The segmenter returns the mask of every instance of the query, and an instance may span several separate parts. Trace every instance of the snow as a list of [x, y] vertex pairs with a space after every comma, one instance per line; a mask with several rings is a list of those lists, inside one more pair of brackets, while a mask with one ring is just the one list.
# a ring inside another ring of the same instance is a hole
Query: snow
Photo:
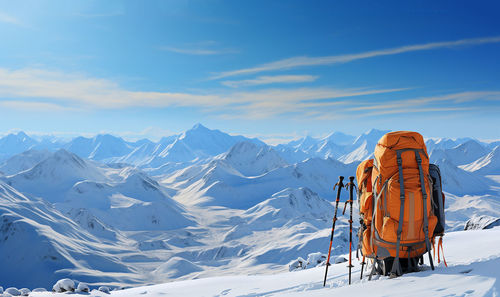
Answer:
[[500, 218], [483, 215], [483, 216], [472, 217], [472, 218], [467, 221], [465, 225], [464, 230], [485, 229], [490, 229], [497, 226], [500, 226]]
[[21, 294], [21, 293], [18, 289], [13, 287], [11, 287], [7, 288], [4, 292], [4, 294], [10, 294], [12, 296], [20, 296]]
[[482, 174], [500, 174], [500, 146], [496, 146], [492, 151], [485, 156], [480, 158], [469, 164], [461, 166], [463, 169], [470, 172], [474, 172]]
[[21, 293], [21, 296], [29, 296], [29, 295], [31, 291], [27, 288], [22, 288], [18, 291]]
[[[330, 267], [325, 289], [323, 285], [324, 266], [309, 269], [270, 275], [246, 275], [217, 277], [183, 281], [109, 292], [113, 296], [162, 296], [166, 294], [174, 296], [319, 296], [375, 296], [497, 296], [500, 292], [500, 284], [497, 280], [500, 276], [500, 251], [498, 247], [500, 243], [500, 227], [487, 230], [477, 230], [465, 232], [451, 232], [444, 237], [444, 246], [448, 267], [441, 264], [437, 266], [435, 271], [431, 271], [427, 265], [422, 272], [406, 274], [393, 280], [386, 277], [375, 277], [372, 281], [368, 281], [365, 274], [364, 280], [359, 280], [360, 266], [358, 261], [354, 260], [353, 277], [353, 285], [347, 285], [347, 269], [344, 264], [335, 264]], [[49, 293], [37, 293], [32, 296], [59, 296]], [[106, 296], [97, 291], [96, 296]]]
[[[237, 136], [195, 125], [191, 130], [154, 142], [146, 140], [131, 142], [107, 134], [90, 138], [76, 138], [68, 143], [54, 139], [30, 140], [27, 135], [19, 134], [0, 140], [0, 150], [5, 143], [27, 144], [18, 150], [4, 150], [2, 170], [9, 174], [0, 177], [0, 263], [11, 269], [0, 269], [0, 285], [34, 288], [41, 287], [50, 288], [59, 278], [68, 278], [88, 283], [91, 288], [105, 285], [113, 288], [178, 281], [164, 287], [170, 289], [196, 279], [194, 288], [209, 278], [208, 286], [221, 291], [206, 291], [213, 295], [241, 293], [259, 295], [298, 294], [305, 289], [308, 295], [320, 294], [321, 268], [311, 267], [319, 264], [328, 246], [335, 194], [332, 187], [340, 175], [348, 176], [354, 173], [359, 161], [370, 156], [378, 139], [387, 131], [372, 130], [357, 138], [337, 132], [322, 138], [309, 137], [273, 147], [255, 139]], [[500, 219], [500, 174], [495, 164], [498, 148], [474, 139], [443, 139], [427, 139], [432, 160], [440, 165], [446, 197], [447, 231], [463, 230], [468, 219], [486, 216]], [[343, 215], [337, 222], [331, 260], [335, 263], [344, 261], [347, 256], [349, 235], [347, 218]], [[332, 265], [329, 287], [344, 290], [346, 264]], [[309, 269], [288, 274], [289, 265], [295, 258], [296, 264]], [[246, 283], [264, 282], [263, 287], [245, 289]], [[347, 199], [347, 191], [342, 191], [341, 202]], [[227, 287], [233, 276], [235, 285]], [[103, 293], [93, 289], [92, 296]], [[320, 275], [312, 277], [313, 271], [318, 271]], [[422, 279], [431, 279], [422, 272]], [[273, 280], [284, 286], [274, 286]], [[444, 273], [441, 278], [450, 277]]]
[[488, 153], [487, 149], [477, 141], [473, 140], [469, 140], [453, 148], [449, 149], [435, 149], [429, 152], [431, 162], [438, 159], [446, 158], [452, 161], [455, 165], [462, 165], [467, 164], [476, 160], [482, 157]]
[[54, 284], [53, 289], [54, 292], [59, 292], [74, 291], [75, 289], [75, 284], [73, 280], [65, 278], [58, 281]]
[[89, 288], [88, 284], [84, 283], [85, 282], [80, 282], [77, 287], [76, 292], [83, 292], [81, 293], [89, 292]]
[[5, 161], [0, 165], [0, 170], [6, 175], [11, 175], [30, 169], [43, 160], [50, 156], [50, 152], [46, 150], [37, 150], [31, 149], [11, 157]]
[[100, 286], [98, 289], [98, 291], [103, 293], [108, 294], [110, 293], [110, 291], [109, 287], [105, 286]]

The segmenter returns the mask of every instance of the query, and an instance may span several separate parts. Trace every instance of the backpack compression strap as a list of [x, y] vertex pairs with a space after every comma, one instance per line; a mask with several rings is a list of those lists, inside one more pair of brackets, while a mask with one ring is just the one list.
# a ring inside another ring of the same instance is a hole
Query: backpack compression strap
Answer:
[[401, 268], [399, 255], [400, 249], [400, 243], [402, 231], [403, 223], [405, 195], [404, 184], [404, 180], [401, 155], [404, 150], [397, 150], [397, 161], [399, 174], [400, 192], [400, 213], [398, 226], [397, 233], [396, 252], [396, 256], [393, 263], [390, 275], [391, 278], [402, 275], [402, 268]]
[[425, 237], [426, 246], [429, 257], [430, 265], [431, 265], [431, 269], [434, 270], [434, 267], [432, 257], [430, 252], [431, 250], [431, 246], [429, 238], [428, 222], [427, 205], [427, 194], [425, 188], [425, 184], [422, 166], [422, 161], [419, 153], [418, 150], [414, 150], [418, 166], [420, 178], [421, 188], [423, 198], [423, 202], [424, 220], [423, 229]]

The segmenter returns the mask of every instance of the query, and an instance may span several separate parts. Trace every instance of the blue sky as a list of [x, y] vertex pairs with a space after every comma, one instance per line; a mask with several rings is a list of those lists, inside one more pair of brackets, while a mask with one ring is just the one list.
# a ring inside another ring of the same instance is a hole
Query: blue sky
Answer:
[[337, 130], [357, 135], [371, 128], [418, 131], [428, 137], [453, 137], [472, 136], [485, 139], [500, 139], [500, 19], [500, 3], [493, 1], [370, 1], [353, 3], [348, 1], [22, 1], [0, 1], [0, 131], [19, 129], [34, 133], [53, 133], [59, 135], [89, 134], [108, 132], [131, 138], [146, 137], [155, 138], [185, 130], [197, 123], [229, 132], [260, 137], [275, 142], [306, 135], [321, 136]]

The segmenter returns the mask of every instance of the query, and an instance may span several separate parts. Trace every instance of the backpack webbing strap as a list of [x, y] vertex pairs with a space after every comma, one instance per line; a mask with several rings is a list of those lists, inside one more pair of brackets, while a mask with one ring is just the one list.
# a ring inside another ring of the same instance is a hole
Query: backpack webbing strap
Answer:
[[424, 221], [423, 226], [423, 230], [425, 237], [426, 246], [429, 257], [430, 265], [431, 265], [431, 269], [434, 270], [434, 267], [432, 257], [430, 252], [431, 250], [431, 246], [429, 238], [428, 222], [427, 205], [427, 194], [425, 188], [425, 183], [422, 166], [422, 161], [419, 153], [416, 149], [415, 152], [415, 156], [418, 166], [420, 178], [422, 196], [423, 198], [423, 210], [424, 214], [423, 215]]
[[[375, 232], [375, 217], [377, 212], [379, 201], [379, 200], [387, 188], [389, 180], [386, 180], [381, 189], [379, 194], [373, 197], [373, 208], [371, 226], [371, 230], [370, 243], [373, 249], [373, 240]], [[387, 196], [383, 198], [387, 199]], [[376, 192], [372, 192], [375, 193], [376, 195]]]
[[400, 211], [398, 227], [397, 231], [396, 254], [392, 267], [391, 272], [391, 277], [395, 277], [401, 275], [402, 275], [402, 269], [400, 263], [399, 255], [400, 249], [400, 244], [403, 225], [404, 217], [404, 206], [405, 198], [404, 179], [401, 155], [403, 151], [401, 150], [397, 150], [397, 161], [399, 174], [400, 192]]

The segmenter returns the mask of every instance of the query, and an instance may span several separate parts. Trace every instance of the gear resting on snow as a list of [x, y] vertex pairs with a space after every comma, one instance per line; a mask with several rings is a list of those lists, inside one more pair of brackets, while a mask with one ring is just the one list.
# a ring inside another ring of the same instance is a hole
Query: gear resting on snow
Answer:
[[[437, 166], [429, 163], [426, 147], [423, 138], [418, 132], [398, 131], [385, 134], [379, 141], [376, 146], [373, 159], [362, 162], [357, 169], [358, 195], [361, 226], [358, 234], [362, 256], [373, 259], [373, 265], [370, 279], [374, 273], [388, 275], [395, 278], [403, 273], [417, 270], [418, 263], [424, 253], [429, 252], [430, 266], [434, 269], [433, 260], [430, 254], [431, 247], [435, 241], [435, 237], [444, 235], [445, 220], [444, 215], [444, 194], [442, 193], [440, 172]], [[439, 244], [442, 245], [442, 237]]]

